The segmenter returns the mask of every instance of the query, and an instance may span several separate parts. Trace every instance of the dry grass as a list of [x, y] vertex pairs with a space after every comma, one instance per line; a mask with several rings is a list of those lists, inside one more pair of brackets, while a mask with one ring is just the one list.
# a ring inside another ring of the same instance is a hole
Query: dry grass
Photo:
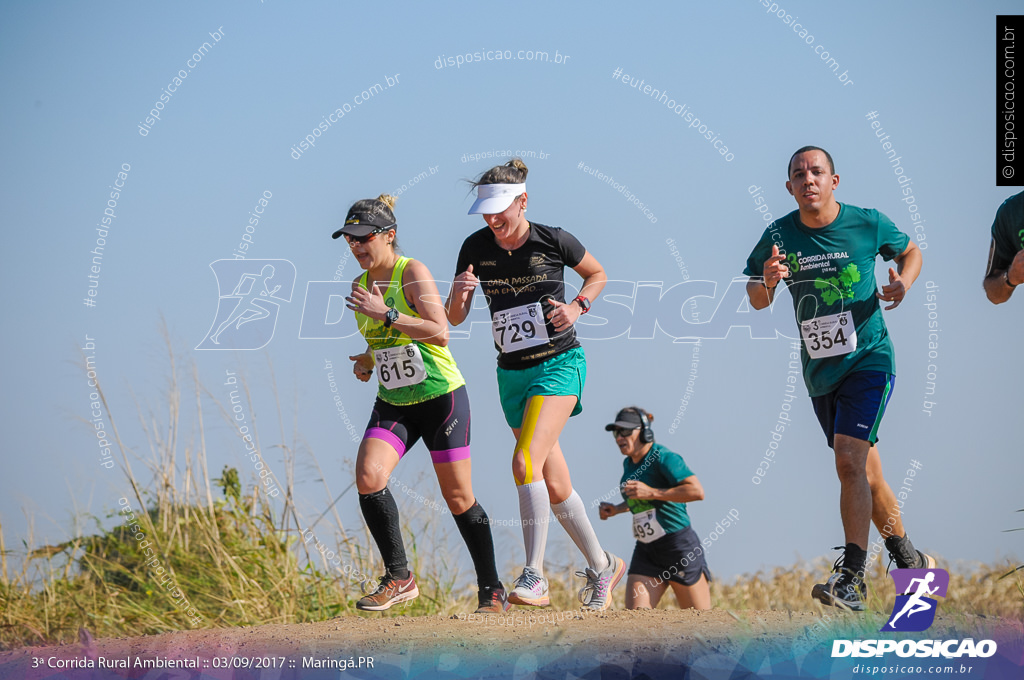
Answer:
[[[738, 611], [746, 609], [804, 611], [815, 608], [809, 595], [814, 584], [824, 582], [832, 566], [823, 561], [817, 566], [801, 565], [741, 576], [731, 585], [712, 584], [712, 602], [714, 607]], [[1024, 621], [1024, 599], [1018, 591], [1018, 583], [1011, 579], [1000, 579], [1012, 566], [1008, 560], [1005, 564], [979, 565], [969, 572], [951, 571], [949, 592], [942, 600], [941, 611], [946, 614], [976, 615], [990, 617], [1000, 617]], [[886, 614], [890, 613], [895, 592], [892, 580], [886, 575], [884, 563], [877, 560], [868, 580], [868, 605], [871, 610]]]
[[[234, 428], [240, 427], [223, 403], [200, 384], [194, 366], [190, 377], [194, 416], [189, 423], [194, 435], [184, 442], [180, 371], [170, 350], [171, 374], [158, 415], [137, 408], [148, 454], [138, 458], [122, 440], [115, 415], [110, 413], [102, 388], [97, 386], [120, 457], [119, 467], [139, 529], [128, 530], [129, 519], [117, 506], [110, 508], [105, 522], [96, 517], [86, 518], [96, 529], [88, 536], [76, 525], [76, 537], [59, 545], [35, 547], [31, 534], [21, 540], [22, 550], [8, 548], [0, 525], [0, 648], [76, 640], [81, 625], [98, 637], [151, 634], [191, 628], [315, 621], [355, 612], [354, 603], [383, 570], [364, 526], [352, 531], [343, 525], [336, 510], [315, 526], [315, 539], [303, 540], [300, 532], [316, 519], [301, 517], [294, 504], [294, 466], [298, 445], [284, 441], [271, 447], [262, 442], [252, 400], [244, 379], [238, 383], [254, 440], [261, 453], [279, 446], [284, 452], [283, 480], [279, 480], [280, 495], [271, 501], [257, 482], [245, 489], [236, 470], [226, 467], [215, 480], [208, 471], [203, 411], [213, 408]], [[397, 613], [415, 615], [451, 611], [456, 603], [452, 591], [458, 572], [433, 547], [447, 540], [437, 527], [446, 518], [436, 513], [418, 513], [401, 499], [411, 567], [416, 571], [421, 597]], [[144, 488], [132, 467], [150, 470], [153, 481]], [[312, 465], [320, 469], [313, 452], [304, 451]], [[278, 426], [283, 433], [283, 419], [278, 406]], [[425, 551], [418, 537], [432, 547]], [[325, 483], [327, 497], [335, 497]]]
[[[205, 398], [233, 428], [238, 426], [223, 404], [200, 384], [193, 366], [190, 378], [194, 413], [188, 442], [181, 437], [182, 399], [178, 367], [170, 351], [171, 375], [160, 416], [138, 412], [149, 450], [147, 458], [130, 457], [112, 413], [106, 410], [121, 459], [120, 465], [140, 527], [153, 552], [126, 528], [125, 517], [112, 507], [113, 528], [103, 529], [101, 519], [93, 518], [96, 534], [78, 536], [60, 545], [34, 548], [31, 533], [21, 541], [22, 550], [7, 548], [0, 525], [0, 648], [73, 641], [82, 625], [98, 637], [151, 634], [180, 629], [314, 621], [355, 612], [354, 603], [363, 593], [363, 581], [383, 572], [365, 528], [346, 529], [335, 508], [316, 529], [316, 540], [302, 540], [300, 532], [312, 518], [302, 518], [293, 503], [295, 452], [300, 450], [319, 471], [315, 456], [292, 441], [275, 444], [286, 453], [281, 496], [271, 503], [258, 485], [244, 489], [235, 470], [225, 468], [218, 479], [209, 476], [203, 419]], [[430, 512], [399, 494], [408, 554], [422, 597], [385, 615], [447, 614], [471, 611], [476, 607], [475, 587], [455, 585], [467, 580], [451, 560], [465, 552], [445, 513]], [[830, 565], [822, 563], [743, 575], [732, 585], [712, 584], [713, 606], [742, 614], [746, 610], [813, 610], [809, 589], [827, 575]], [[942, 606], [943, 614], [997, 616], [1024, 621], [1024, 592], [1019, 571], [1001, 579], [1014, 566], [1008, 563], [952, 574], [950, 591]], [[578, 609], [576, 593], [583, 584], [568, 561], [577, 557], [575, 549], [552, 535], [547, 572], [554, 609]], [[870, 607], [884, 615], [892, 602], [892, 583], [876, 563], [870, 589]], [[154, 555], [197, 614], [191, 618], [160, 583], [150, 562]], [[243, 379], [237, 387], [244, 394], [254, 441], [264, 452], [250, 395]], [[144, 489], [132, 469], [132, 460], [152, 471], [154, 481]], [[625, 587], [618, 587], [612, 606], [623, 608]], [[337, 555], [334, 565], [317, 548], [317, 543]], [[674, 599], [669, 593], [659, 606], [674, 609]], [[277, 421], [283, 437], [283, 417], [278, 406]], [[336, 497], [324, 482], [327, 498]]]
[[[740, 576], [727, 585], [715, 580], [711, 585], [712, 607], [735, 612], [742, 620], [743, 612], [751, 610], [802, 611], [828, 612], [809, 596], [813, 585], [823, 582], [831, 572], [832, 564], [823, 559], [817, 564], [800, 564]], [[1024, 595], [1021, 591], [1024, 570], [1006, 576], [1015, 566], [1008, 560], [1001, 563], [975, 566], [967, 570], [950, 570], [950, 586], [947, 596], [941, 599], [941, 612], [944, 616], [1003, 618], [1024, 622]], [[574, 573], [579, 567], [557, 562], [552, 552], [578, 562], [576, 549], [569, 544], [559, 551], [549, 545], [546, 570], [553, 609], [566, 610], [578, 608], [577, 592], [585, 582]], [[885, 618], [890, 614], [895, 595], [893, 581], [886, 574], [886, 562], [876, 560], [869, 576], [869, 608]], [[625, 577], [613, 594], [613, 607], [620, 610], [625, 606]], [[678, 609], [675, 599], [670, 590], [661, 599], [658, 609]], [[471, 600], [466, 596], [463, 603], [467, 608]], [[549, 536], [549, 543], [555, 540], [555, 536]]]

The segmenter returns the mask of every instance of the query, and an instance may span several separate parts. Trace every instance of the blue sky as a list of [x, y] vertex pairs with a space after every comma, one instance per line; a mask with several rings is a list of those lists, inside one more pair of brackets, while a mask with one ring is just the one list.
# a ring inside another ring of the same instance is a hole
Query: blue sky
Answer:
[[[590, 365], [582, 415], [571, 420], [562, 438], [576, 487], [587, 506], [617, 485], [622, 458], [602, 427], [622, 405], [637, 404], [654, 413], [657, 439], [683, 455], [704, 485], [707, 500], [689, 506], [695, 529], [703, 538], [733, 508], [741, 517], [709, 551], [709, 566], [722, 578], [827, 554], [842, 541], [835, 467], [803, 391], [763, 483], [751, 483], [783, 403], [790, 342], [752, 338], [744, 328], [701, 343], [692, 394], [685, 394], [694, 349], [660, 330], [679, 322], [680, 304], [632, 305], [636, 283], [714, 282], [712, 297], [697, 300], [701, 318], [746, 320], [726, 292], [765, 225], [749, 190], [758, 186], [776, 218], [796, 207], [784, 188], [784, 164], [796, 148], [811, 143], [830, 149], [841, 178], [838, 200], [879, 209], [912, 234], [911, 211], [866, 115], [874, 110], [911, 179], [925, 244], [923, 273], [902, 307], [885, 315], [897, 352], [897, 386], [880, 434], [883, 465], [893, 487], [919, 461], [903, 517], [916, 544], [947, 559], [989, 561], [1023, 553], [1020, 534], [1001, 533], [1021, 524], [1020, 392], [1015, 382], [1024, 300], [992, 307], [981, 288], [994, 210], [1014, 190], [994, 186], [994, 15], [1019, 9], [1012, 3], [778, 3], [814, 36], [812, 45], [757, 0], [723, 3], [444, 5], [251, 2], [239, 3], [8, 4], [0, 24], [3, 218], [11, 286], [3, 344], [8, 359], [3, 394], [5, 474], [0, 479], [0, 513], [9, 546], [25, 535], [30, 514], [38, 541], [64, 540], [76, 512], [104, 515], [127, 490], [120, 473], [100, 466], [79, 349], [94, 338], [95, 365], [123, 441], [141, 456], [148, 452], [134, 400], [157, 413], [170, 370], [159, 327], [163, 318], [186, 375], [192, 362], [212, 397], [227, 400], [226, 371], [247, 374], [266, 460], [283, 477], [280, 442], [297, 447], [298, 508], [311, 519], [331, 502], [306, 452], [315, 452], [333, 495], [349, 484], [356, 447], [339, 416], [323, 367], [332, 361], [346, 415], [361, 434], [376, 390], [349, 377], [347, 357], [361, 348], [360, 339], [299, 339], [306, 283], [359, 274], [343, 243], [329, 239], [352, 201], [402, 189], [396, 210], [402, 247], [448, 282], [463, 238], [481, 226], [464, 181], [505, 158], [469, 158], [486, 152], [524, 151], [529, 168], [530, 219], [574, 232], [628, 296], [595, 301], [592, 324], [605, 312], [625, 333], [612, 338], [598, 326], [581, 333]], [[272, 341], [260, 351], [195, 351], [212, 324], [219, 296], [210, 263], [232, 256], [257, 205], [263, 209], [247, 258], [288, 260], [296, 271], [294, 295], [281, 305]], [[498, 409], [490, 334], [483, 323], [450, 345], [468, 383], [473, 409], [474, 483], [491, 517], [508, 522], [519, 515], [509, 464], [513, 442]], [[250, 474], [240, 441], [205, 398], [209, 469], [232, 465]], [[94, 308], [85, 305], [97, 229], [119, 171], [126, 172], [106, 239]], [[395, 475], [440, 498], [421, 445], [404, 459]], [[633, 543], [626, 519], [599, 522], [598, 535], [611, 550], [628, 556]], [[143, 137], [139, 126], [181, 69], [187, 72]], [[519, 530], [506, 529], [499, 565], [522, 560]], [[296, 160], [291, 150], [338, 108], [344, 111]], [[788, 303], [755, 321], [794, 332]], [[936, 357], [928, 357], [928, 311], [936, 312], [941, 329]], [[633, 78], [669, 94], [683, 114], [629, 84]], [[645, 211], [580, 165], [625, 183]], [[360, 522], [351, 493], [338, 506], [347, 524]], [[560, 529], [553, 529], [548, 556], [569, 550]], [[933, 407], [924, 409], [929, 364], [935, 368]], [[193, 431], [194, 404], [185, 397], [184, 431]], [[714, 136], [707, 140], [684, 115], [692, 112]], [[466, 54], [481, 53], [480, 62], [445, 65]], [[927, 283], [936, 290], [933, 309], [925, 308]], [[520, 58], [486, 60], [496, 50]]]

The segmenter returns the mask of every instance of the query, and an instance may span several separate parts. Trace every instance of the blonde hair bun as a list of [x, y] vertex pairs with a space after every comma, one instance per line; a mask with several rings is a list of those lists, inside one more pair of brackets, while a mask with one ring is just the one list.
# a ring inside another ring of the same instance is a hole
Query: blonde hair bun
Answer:
[[524, 162], [519, 158], [514, 158], [506, 164], [508, 167], [512, 167], [522, 172], [522, 179], [524, 182], [528, 173], [528, 169]]

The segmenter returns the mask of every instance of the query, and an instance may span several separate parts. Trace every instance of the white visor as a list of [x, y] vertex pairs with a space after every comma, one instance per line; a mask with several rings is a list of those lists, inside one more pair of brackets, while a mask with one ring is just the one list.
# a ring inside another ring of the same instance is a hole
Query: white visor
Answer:
[[512, 203], [514, 198], [526, 192], [526, 186], [524, 182], [519, 184], [486, 184], [477, 186], [477, 198], [467, 214], [496, 214], [504, 212]]

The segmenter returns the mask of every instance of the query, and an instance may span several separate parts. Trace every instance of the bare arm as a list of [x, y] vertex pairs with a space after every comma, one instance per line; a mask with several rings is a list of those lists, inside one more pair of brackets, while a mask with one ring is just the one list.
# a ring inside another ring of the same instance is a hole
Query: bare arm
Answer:
[[447, 346], [449, 338], [447, 319], [438, 289], [427, 267], [419, 261], [413, 260], [407, 264], [403, 274], [403, 291], [406, 299], [421, 317], [419, 318], [400, 313], [397, 320], [391, 326], [417, 341], [442, 347]]
[[889, 268], [889, 284], [883, 287], [881, 293], [876, 293], [876, 297], [884, 301], [889, 301], [893, 303], [883, 309], [889, 310], [896, 307], [900, 304], [920, 273], [923, 260], [920, 249], [911, 241], [902, 253], [893, 259], [898, 268]]
[[766, 287], [762, 278], [758, 277], [751, 277], [746, 284], [746, 290], [751, 307], [757, 310], [764, 309], [770, 305], [774, 297], [775, 287], [769, 288]]
[[649, 486], [637, 480], [631, 480], [625, 484], [623, 491], [627, 497], [643, 500], [653, 500], [683, 503], [704, 500], [704, 490], [695, 474], [685, 479], [677, 486], [665, 489], [657, 489]]
[[[588, 298], [591, 302], [599, 296], [607, 281], [607, 276], [602, 266], [588, 251], [582, 260], [572, 269], [583, 278], [583, 284], [580, 290], [580, 296]], [[560, 332], [568, 328], [575, 323], [583, 312], [579, 304], [574, 302], [562, 303], [555, 300], [549, 300], [554, 309], [547, 316], [551, 321], [556, 331]]]
[[367, 382], [373, 374], [374, 364], [374, 359], [368, 344], [366, 349], [362, 354], [349, 356], [349, 359], [354, 362], [353, 369], [353, 373], [357, 379], [363, 382]]
[[573, 270], [583, 278], [583, 284], [580, 291], [580, 295], [586, 297], [592, 301], [596, 299], [602, 291], [607, 281], [607, 276], [603, 268], [593, 255], [587, 252], [581, 261]]
[[[426, 266], [413, 259], [407, 265], [403, 274], [403, 293], [406, 299], [416, 310], [420, 318], [400, 313], [397, 320], [393, 322], [392, 327], [418, 341], [444, 347], [448, 342], [448, 326], [437, 288]], [[369, 292], [354, 282], [352, 295], [347, 300], [350, 308], [378, 321], [384, 320], [389, 309], [376, 282]]]
[[602, 502], [599, 507], [599, 517], [603, 520], [616, 515], [620, 514], [629, 510], [627, 501], [617, 504]]
[[993, 304], [1000, 304], [1009, 300], [1013, 293], [1015, 285], [1024, 284], [1024, 250], [1018, 252], [1007, 268], [1001, 268], [997, 265], [1004, 263], [995, 261], [995, 243], [993, 239], [990, 249], [988, 269], [983, 283], [986, 295]]
[[764, 309], [772, 303], [775, 290], [783, 278], [790, 276], [789, 267], [784, 262], [786, 256], [780, 253], [777, 245], [773, 245], [771, 254], [764, 264], [762, 277], [751, 277], [746, 286], [746, 290], [751, 306], [756, 310]]
[[466, 271], [459, 274], [454, 279], [449, 296], [445, 303], [445, 311], [448, 321], [454, 326], [458, 326], [467, 318], [472, 307], [472, 299], [476, 288], [480, 285], [480, 281], [473, 273], [473, 266], [469, 265]]

